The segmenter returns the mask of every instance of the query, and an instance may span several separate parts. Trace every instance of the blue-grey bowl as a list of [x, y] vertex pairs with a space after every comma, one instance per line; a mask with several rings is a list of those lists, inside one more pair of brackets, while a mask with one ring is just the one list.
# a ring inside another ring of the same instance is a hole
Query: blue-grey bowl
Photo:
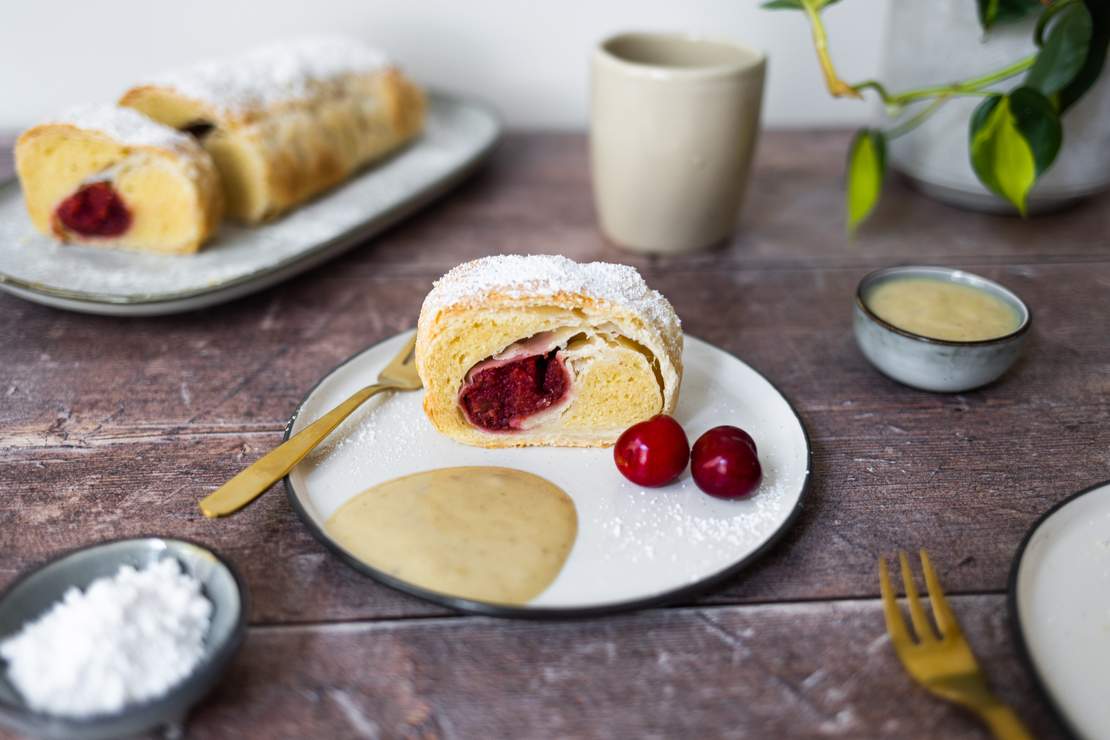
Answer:
[[[854, 310], [854, 332], [857, 344], [867, 359], [882, 373], [903, 384], [927, 391], [955, 393], [974, 389], [995, 381], [1011, 367], [1019, 356], [1032, 322], [1031, 310], [1016, 294], [999, 284], [977, 275], [952, 268], [928, 266], [901, 266], [882, 269], [870, 273], [861, 280], [857, 289]], [[872, 289], [885, 280], [914, 277], [946, 280], [986, 291], [1010, 304], [1019, 313], [1019, 325], [1013, 332], [997, 338], [975, 341], [956, 341], [936, 339], [909, 332], [884, 321], [869, 309], [865, 298]]]
[[247, 593], [239, 574], [227, 561], [209, 549], [188, 541], [155, 536], [106, 542], [79, 549], [57, 557], [19, 579], [0, 595], [0, 641], [12, 636], [27, 622], [39, 617], [71, 587], [85, 588], [96, 578], [115, 575], [123, 564], [140, 568], [163, 558], [176, 558], [184, 570], [202, 583], [204, 594], [213, 605], [210, 628], [205, 640], [205, 656], [191, 674], [161, 697], [126, 707], [119, 713], [77, 719], [39, 713], [29, 708], [7, 678], [7, 663], [0, 658], [0, 723], [20, 732], [37, 737], [95, 739], [133, 736], [159, 727], [181, 724], [189, 710], [213, 688], [246, 636]]

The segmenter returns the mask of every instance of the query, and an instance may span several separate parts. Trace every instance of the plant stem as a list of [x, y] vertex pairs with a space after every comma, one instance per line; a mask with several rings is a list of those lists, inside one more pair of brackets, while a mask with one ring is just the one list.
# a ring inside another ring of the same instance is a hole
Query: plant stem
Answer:
[[966, 96], [987, 96], [991, 94], [983, 91], [969, 91], [965, 92], [952, 92], [939, 95], [927, 106], [901, 123], [883, 132], [888, 139], [893, 139], [908, 133], [922, 124], [947, 102], [953, 97]]
[[875, 90], [878, 94], [881, 100], [886, 104], [892, 103], [893, 97], [885, 86], [877, 80], [867, 80], [852, 86], [855, 90], [860, 91], [870, 88]]
[[996, 71], [963, 81], [948, 84], [922, 88], [891, 96], [889, 100], [883, 101], [897, 105], [901, 105], [941, 95], [981, 92], [982, 88], [1020, 74], [1033, 66], [1037, 55], [1033, 54]]
[[892, 139], [910, 132], [920, 125], [941, 107], [945, 103], [950, 99], [950, 95], [940, 95], [933, 100], [930, 104], [914, 115], [901, 123], [886, 131], [885, 134], [888, 139]]
[[802, 7], [810, 23], [813, 41], [828, 90], [832, 96], [862, 98], [861, 91], [869, 88], [875, 90], [886, 105], [901, 106], [926, 99], [965, 94], [981, 94], [983, 88], [1022, 73], [1032, 67], [1038, 55], [1033, 54], [998, 70], [970, 79], [947, 84], [926, 87], [893, 94], [877, 80], [866, 80], [854, 85], [846, 83], [837, 73], [829, 51], [827, 33], [816, 3], [803, 0]]
[[861, 94], [850, 85], [843, 81], [838, 75], [829, 53], [827, 34], [818, 8], [813, 3], [803, 0], [802, 4], [805, 12], [810, 22], [813, 39], [819, 62], [830, 94], [836, 97], [847, 97], [862, 98]]

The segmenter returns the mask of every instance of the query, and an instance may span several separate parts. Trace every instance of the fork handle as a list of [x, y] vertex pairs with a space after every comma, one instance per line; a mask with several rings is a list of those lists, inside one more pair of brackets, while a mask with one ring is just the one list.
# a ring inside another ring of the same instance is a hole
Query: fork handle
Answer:
[[247, 467], [211, 494], [199, 502], [200, 509], [206, 517], [213, 518], [232, 514], [245, 506], [290, 472], [292, 468], [320, 443], [345, 419], [366, 401], [380, 392], [395, 388], [389, 384], [375, 384], [363, 388], [353, 394], [326, 414]]
[[1009, 706], [999, 703], [989, 705], [979, 710], [979, 714], [997, 740], [1032, 740], [1032, 735], [1018, 716]]

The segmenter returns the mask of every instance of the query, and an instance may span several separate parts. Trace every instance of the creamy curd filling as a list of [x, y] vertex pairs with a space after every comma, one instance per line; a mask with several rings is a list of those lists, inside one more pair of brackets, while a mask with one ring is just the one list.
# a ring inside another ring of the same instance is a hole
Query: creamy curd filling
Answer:
[[101, 180], [84, 185], [58, 205], [55, 211], [56, 220], [67, 231], [88, 237], [114, 237], [125, 233], [130, 227], [132, 220], [131, 213], [122, 199], [110, 182]]

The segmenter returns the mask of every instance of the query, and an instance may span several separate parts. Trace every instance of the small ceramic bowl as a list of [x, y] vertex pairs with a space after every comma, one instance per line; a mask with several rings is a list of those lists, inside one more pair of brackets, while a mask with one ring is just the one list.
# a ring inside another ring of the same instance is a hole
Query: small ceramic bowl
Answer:
[[[1032, 315], [1025, 303], [1010, 290], [988, 279], [952, 268], [925, 266], [900, 266], [875, 271], [862, 278], [857, 290], [854, 309], [854, 334], [859, 347], [867, 359], [883, 374], [911, 387], [934, 392], [962, 392], [991, 383], [1005, 373], [1016, 361], [1031, 325]], [[997, 338], [975, 341], [955, 341], [930, 338], [901, 329], [881, 319], [869, 309], [866, 299], [872, 289], [886, 280], [913, 277], [946, 280], [985, 291], [1003, 300], [1017, 311], [1020, 321], [1014, 332]]]
[[164, 695], [150, 701], [129, 706], [119, 713], [78, 719], [40, 713], [29, 708], [7, 678], [7, 663], [0, 658], [0, 723], [19, 732], [38, 737], [91, 739], [129, 737], [158, 727], [180, 725], [188, 711], [213, 687], [242, 643], [246, 632], [247, 595], [240, 577], [226, 560], [200, 545], [178, 539], [149, 537], [106, 542], [73, 551], [51, 561], [18, 580], [0, 596], [0, 642], [17, 632], [26, 622], [38, 618], [71, 587], [84, 588], [97, 578], [115, 575], [123, 564], [139, 568], [165, 558], [175, 558], [185, 571], [201, 582], [204, 594], [213, 605], [210, 628], [205, 640], [205, 656], [190, 675]]

